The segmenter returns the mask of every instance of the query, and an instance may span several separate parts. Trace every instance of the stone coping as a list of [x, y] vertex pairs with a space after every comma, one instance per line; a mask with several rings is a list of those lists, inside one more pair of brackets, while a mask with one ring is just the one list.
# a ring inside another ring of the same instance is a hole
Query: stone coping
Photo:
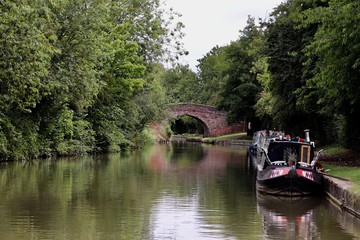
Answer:
[[323, 179], [324, 184], [325, 192], [329, 199], [343, 210], [350, 213], [360, 219], [360, 194], [352, 190], [355, 184], [348, 180], [327, 175]]

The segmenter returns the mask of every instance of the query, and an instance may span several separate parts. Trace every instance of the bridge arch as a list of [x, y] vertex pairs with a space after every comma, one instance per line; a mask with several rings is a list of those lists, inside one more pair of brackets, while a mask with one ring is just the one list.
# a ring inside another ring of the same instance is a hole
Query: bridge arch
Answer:
[[201, 126], [202, 127], [204, 136], [208, 136], [210, 135], [210, 131], [207, 125], [204, 121], [205, 120], [191, 114], [181, 114], [174, 117], [175, 118], [184, 116], [188, 116], [195, 119]]
[[172, 118], [175, 118], [186, 115], [194, 118], [198, 120], [204, 129], [204, 137], [212, 137], [224, 135], [232, 133], [246, 131], [245, 125], [244, 123], [228, 124], [226, 120], [227, 116], [227, 112], [218, 110], [213, 106], [199, 104], [185, 103], [180, 104], [175, 104], [169, 106], [170, 113]]

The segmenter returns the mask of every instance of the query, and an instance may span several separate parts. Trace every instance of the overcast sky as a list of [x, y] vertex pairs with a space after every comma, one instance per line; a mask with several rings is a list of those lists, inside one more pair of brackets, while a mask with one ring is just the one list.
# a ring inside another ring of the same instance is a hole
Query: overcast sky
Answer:
[[164, 0], [168, 8], [172, 7], [176, 11], [182, 14], [180, 21], [186, 25], [184, 31], [186, 35], [183, 41], [185, 49], [189, 51], [189, 55], [185, 57], [182, 62], [190, 65], [191, 69], [196, 70], [197, 60], [200, 59], [214, 47], [217, 45], [222, 46], [229, 44], [230, 42], [238, 39], [239, 33], [245, 26], [249, 15], [258, 19], [259, 17], [263, 19], [267, 18], [274, 8], [285, 0]]

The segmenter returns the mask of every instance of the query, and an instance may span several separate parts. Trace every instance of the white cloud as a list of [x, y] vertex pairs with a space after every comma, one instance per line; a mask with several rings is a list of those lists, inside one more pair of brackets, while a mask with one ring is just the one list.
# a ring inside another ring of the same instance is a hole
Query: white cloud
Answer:
[[174, 10], [182, 14], [180, 21], [186, 25], [184, 31], [186, 35], [183, 40], [185, 47], [189, 52], [188, 56], [184, 57], [184, 63], [188, 63], [194, 71], [197, 64], [197, 60], [200, 59], [216, 45], [223, 46], [237, 39], [239, 35], [239, 31], [245, 27], [249, 15], [256, 18], [267, 18], [272, 9], [279, 5], [283, 0], [254, 0], [250, 1], [242, 0], [224, 0], [220, 1], [216, 0], [164, 0], [168, 8], [173, 7]]

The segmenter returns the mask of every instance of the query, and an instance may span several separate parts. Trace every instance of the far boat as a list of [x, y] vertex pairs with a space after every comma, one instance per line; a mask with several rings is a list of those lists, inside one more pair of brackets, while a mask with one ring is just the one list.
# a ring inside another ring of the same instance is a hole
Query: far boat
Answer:
[[315, 146], [314, 142], [310, 141], [309, 130], [305, 130], [305, 138], [296, 137], [292, 138], [280, 131], [268, 131], [265, 130], [254, 133], [253, 143], [249, 147], [248, 152], [257, 170], [256, 182], [258, 191], [262, 193], [275, 195], [290, 196], [318, 195], [323, 192], [321, 166], [318, 161], [320, 150], [315, 157]]

